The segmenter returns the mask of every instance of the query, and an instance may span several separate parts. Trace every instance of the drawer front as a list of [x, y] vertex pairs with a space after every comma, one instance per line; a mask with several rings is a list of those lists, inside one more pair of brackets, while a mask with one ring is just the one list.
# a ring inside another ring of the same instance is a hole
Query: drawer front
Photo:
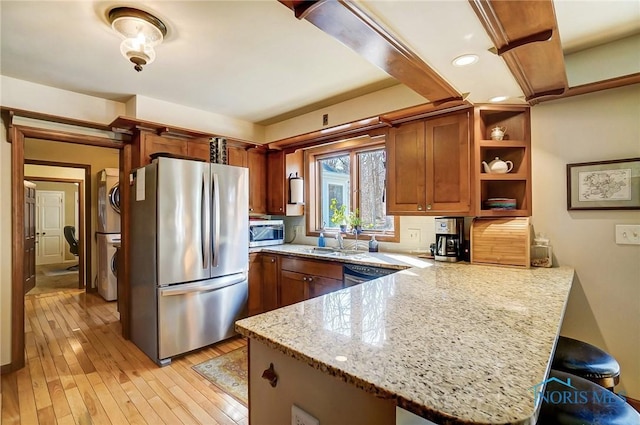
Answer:
[[342, 265], [328, 261], [318, 261], [294, 258], [295, 257], [282, 257], [281, 262], [281, 269], [301, 273], [312, 276], [325, 277], [342, 281], [343, 275]]

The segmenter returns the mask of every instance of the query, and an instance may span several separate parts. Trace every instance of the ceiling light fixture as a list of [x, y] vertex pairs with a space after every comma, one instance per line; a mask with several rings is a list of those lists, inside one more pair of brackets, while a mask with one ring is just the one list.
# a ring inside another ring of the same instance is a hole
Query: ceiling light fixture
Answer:
[[472, 54], [466, 54], [455, 58], [452, 62], [453, 65], [459, 67], [470, 65], [476, 63], [479, 59], [478, 55]]
[[134, 69], [139, 72], [142, 71], [144, 65], [152, 63], [155, 58], [155, 52], [153, 47], [161, 43], [167, 32], [167, 28], [163, 22], [154, 16], [148, 13], [137, 9], [126, 7], [119, 7], [109, 10], [108, 17], [112, 27], [123, 39], [120, 49], [123, 56], [134, 64]]
[[506, 100], [507, 98], [507, 96], [497, 96], [489, 99], [489, 102], [496, 103], [498, 103]]

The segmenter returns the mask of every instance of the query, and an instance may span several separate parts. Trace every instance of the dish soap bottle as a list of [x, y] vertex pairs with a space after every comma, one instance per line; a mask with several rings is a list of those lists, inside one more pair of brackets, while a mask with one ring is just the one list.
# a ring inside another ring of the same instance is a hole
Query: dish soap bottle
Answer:
[[369, 252], [378, 252], [378, 242], [375, 238], [375, 235], [372, 235], [371, 240], [370, 240], [368, 245], [369, 249]]
[[326, 246], [326, 242], [323, 233], [321, 232], [318, 239], [318, 247], [324, 247]]

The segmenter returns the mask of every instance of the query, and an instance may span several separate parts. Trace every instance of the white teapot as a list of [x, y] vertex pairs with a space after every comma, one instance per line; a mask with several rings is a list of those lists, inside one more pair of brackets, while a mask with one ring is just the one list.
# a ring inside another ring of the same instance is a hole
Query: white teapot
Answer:
[[496, 126], [491, 131], [491, 139], [498, 141], [504, 140], [503, 139], [506, 133], [507, 128], [506, 127]]
[[484, 161], [482, 161], [482, 165], [483, 165], [485, 173], [504, 174], [510, 172], [513, 168], [513, 163], [510, 161], [502, 161], [497, 157], [488, 164]]

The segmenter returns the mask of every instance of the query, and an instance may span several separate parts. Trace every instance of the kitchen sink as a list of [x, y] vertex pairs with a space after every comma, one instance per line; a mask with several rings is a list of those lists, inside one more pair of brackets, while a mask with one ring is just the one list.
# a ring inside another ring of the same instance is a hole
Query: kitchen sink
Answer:
[[339, 256], [353, 256], [366, 253], [363, 251], [342, 249], [344, 250], [336, 250], [330, 255]]
[[306, 248], [301, 251], [313, 254], [318, 254], [330, 256], [342, 257], [353, 256], [366, 253], [364, 251], [344, 249], [335, 248], [331, 247], [315, 247], [311, 248]]

